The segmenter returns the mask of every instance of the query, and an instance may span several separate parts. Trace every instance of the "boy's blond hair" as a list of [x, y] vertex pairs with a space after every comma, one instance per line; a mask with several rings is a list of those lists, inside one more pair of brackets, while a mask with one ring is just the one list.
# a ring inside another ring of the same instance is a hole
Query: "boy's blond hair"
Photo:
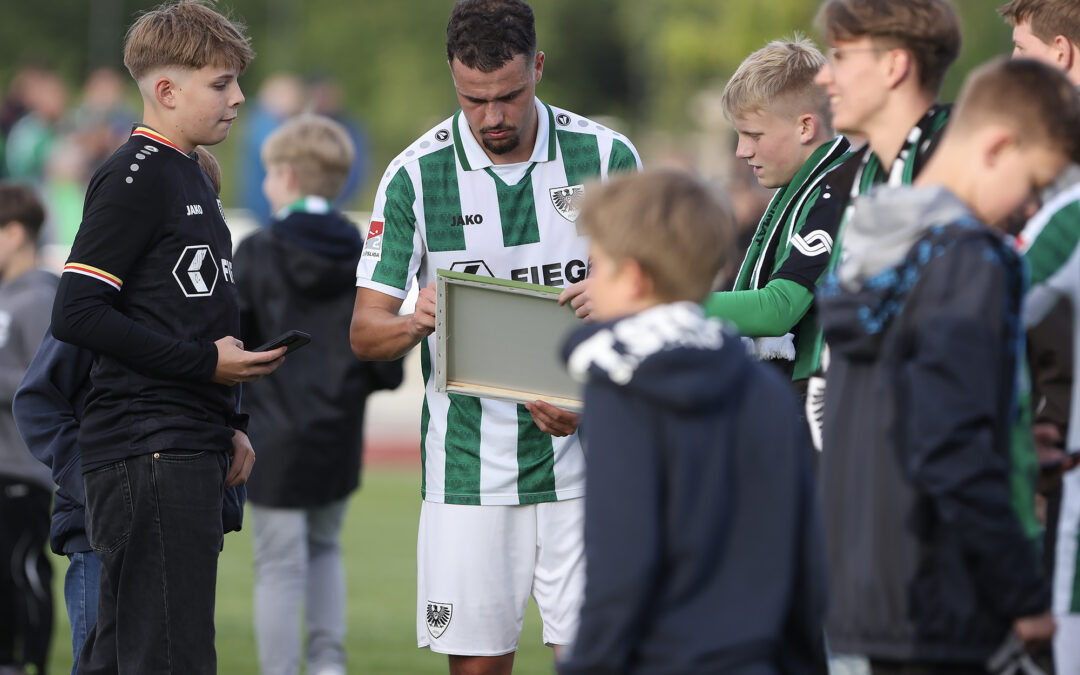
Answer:
[[133, 78], [137, 81], [154, 70], [164, 67], [179, 67], [195, 70], [211, 65], [231, 67], [242, 73], [255, 55], [243, 25], [232, 21], [210, 7], [201, 0], [183, 0], [179, 2], [163, 4], [141, 15], [127, 31], [124, 47], [124, 63]]
[[636, 261], [652, 281], [655, 295], [663, 302], [688, 301], [701, 302], [712, 289], [717, 276], [727, 259], [734, 228], [731, 213], [705, 184], [688, 174], [677, 170], [663, 169], [625, 175], [604, 184], [593, 184], [589, 188], [577, 222], [582, 231], [590, 237], [594, 245], [618, 262], [628, 259]]
[[197, 155], [197, 159], [200, 166], [208, 176], [216, 194], [220, 195], [222, 184], [222, 175], [220, 166], [215, 157], [212, 153], [202, 146], [196, 146], [195, 151]]
[[952, 115], [948, 133], [970, 133], [989, 123], [1003, 123], [1014, 132], [1019, 143], [1040, 145], [1060, 150], [1074, 161], [1080, 158], [1080, 95], [1061, 71], [1033, 59], [1010, 59], [1000, 58], [978, 67], [967, 77]]
[[722, 104], [725, 116], [730, 121], [745, 114], [768, 111], [793, 116], [809, 113], [819, 116], [827, 125], [832, 126], [827, 94], [824, 89], [814, 84], [816, 73], [826, 64], [826, 59], [809, 39], [796, 34], [789, 40], [773, 41], [750, 55], [743, 61], [725, 86], [722, 97]]
[[1027, 21], [1030, 25], [1030, 30], [1038, 39], [1047, 44], [1051, 44], [1057, 35], [1062, 35], [1075, 45], [1080, 46], [1080, 4], [1073, 0], [1012, 0], [996, 10], [1012, 27]]
[[303, 114], [290, 119], [272, 133], [262, 145], [262, 158], [265, 165], [284, 164], [292, 168], [296, 175], [299, 189], [306, 195], [316, 195], [331, 200], [339, 196], [344, 188], [355, 157], [354, 145], [348, 132], [343, 125], [326, 116], [311, 114]]
[[907, 51], [917, 66], [920, 88], [936, 97], [949, 67], [959, 55], [961, 41], [959, 17], [951, 4], [946, 0], [826, 0], [817, 13], [816, 21], [830, 44], [867, 37], [880, 41], [887, 47], [898, 47]]

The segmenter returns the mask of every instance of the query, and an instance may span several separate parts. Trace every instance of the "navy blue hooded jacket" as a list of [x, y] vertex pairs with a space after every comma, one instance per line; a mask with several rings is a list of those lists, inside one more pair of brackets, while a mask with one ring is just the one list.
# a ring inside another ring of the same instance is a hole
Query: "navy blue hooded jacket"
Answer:
[[814, 497], [810, 443], [789, 383], [770, 367], [751, 360], [738, 338], [723, 332], [719, 323], [705, 320], [699, 306], [681, 303], [658, 306], [612, 323], [585, 326], [574, 333], [563, 349], [572, 375], [587, 379], [582, 427], [587, 461], [587, 489], [585, 510], [586, 590], [577, 639], [560, 671], [564, 675], [615, 673], [683, 674], [813, 672], [820, 656], [825, 592], [823, 551]]
[[1024, 287], [1022, 262], [997, 234], [977, 222], [965, 204], [941, 186], [880, 190], [859, 200], [845, 234], [846, 259], [819, 292], [820, 318], [830, 350], [824, 413], [824, 446], [819, 470], [831, 586], [827, 630], [832, 649], [887, 661], [982, 663], [1005, 641], [1014, 620], [1050, 609], [1049, 588], [1017, 513], [1033, 509], [1033, 477], [1016, 473], [1025, 457], [1012, 445], [1012, 422], [1017, 409], [1018, 362], [1024, 352], [1019, 312]]

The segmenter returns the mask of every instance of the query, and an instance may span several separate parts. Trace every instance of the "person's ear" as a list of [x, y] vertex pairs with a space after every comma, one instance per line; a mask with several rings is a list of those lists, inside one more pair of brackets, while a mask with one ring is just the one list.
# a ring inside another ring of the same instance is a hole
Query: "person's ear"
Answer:
[[153, 92], [155, 100], [163, 106], [170, 109], [175, 108], [176, 104], [176, 99], [179, 89], [176, 83], [168, 76], [163, 75], [158, 77], [153, 83]]
[[619, 262], [624, 266], [623, 274], [627, 276], [631, 285], [631, 289], [634, 300], [638, 300], [648, 298], [653, 295], [654, 285], [652, 278], [645, 271], [641, 265], [637, 260], [631, 258], [627, 258]]
[[990, 127], [982, 134], [981, 151], [979, 155], [983, 166], [987, 168], [996, 168], [1005, 152], [1016, 146], [1016, 137], [1012, 131], [1003, 127]]
[[895, 88], [901, 84], [905, 79], [914, 75], [913, 71], [914, 65], [912, 55], [908, 50], [901, 48], [894, 48], [888, 50], [886, 58], [887, 67], [885, 72], [886, 84], [890, 89]]
[[286, 187], [290, 190], [299, 191], [299, 183], [298, 176], [294, 168], [291, 165], [285, 164], [281, 167], [284, 174], [284, 176]]
[[816, 139], [818, 130], [818, 121], [816, 117], [808, 112], [798, 117], [797, 121], [798, 135], [800, 143], [804, 145], [811, 143]]
[[1058, 67], [1067, 73], [1072, 68], [1075, 57], [1074, 46], [1064, 35], [1056, 35], [1050, 45], [1053, 51], [1053, 56]]
[[534, 75], [534, 84], [539, 84], [542, 78], [545, 55], [543, 51], [538, 51], [535, 57], [535, 61], [533, 65]]

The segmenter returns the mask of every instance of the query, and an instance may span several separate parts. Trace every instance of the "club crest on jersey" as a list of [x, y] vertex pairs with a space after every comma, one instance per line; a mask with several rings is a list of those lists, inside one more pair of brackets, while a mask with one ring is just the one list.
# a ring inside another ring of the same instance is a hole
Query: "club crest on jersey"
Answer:
[[181, 253], [173, 270], [173, 275], [186, 297], [207, 297], [212, 295], [218, 279], [219, 270], [209, 245], [205, 244], [186, 246]]
[[453, 605], [446, 603], [439, 603], [428, 601], [426, 608], [426, 623], [430, 634], [435, 638], [439, 638], [446, 630], [452, 618], [453, 610]]
[[581, 201], [584, 196], [584, 187], [581, 183], [576, 185], [559, 187], [549, 189], [550, 198], [553, 206], [560, 215], [570, 222], [575, 222], [579, 214]]
[[371, 258], [377, 261], [381, 260], [382, 244], [382, 237], [384, 229], [384, 221], [371, 221], [362, 254], [362, 258]]

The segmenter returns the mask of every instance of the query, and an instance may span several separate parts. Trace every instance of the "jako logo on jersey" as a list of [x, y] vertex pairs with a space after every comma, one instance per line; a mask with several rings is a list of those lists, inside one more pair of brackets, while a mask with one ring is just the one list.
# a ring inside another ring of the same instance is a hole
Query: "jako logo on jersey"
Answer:
[[443, 142], [448, 139], [450, 134], [446, 129], [440, 129], [435, 133], [435, 137], [438, 141]]
[[381, 260], [382, 239], [384, 228], [384, 221], [371, 221], [369, 227], [365, 244], [362, 254], [362, 258], [373, 258], [376, 260]]
[[438, 639], [446, 630], [452, 618], [453, 610], [453, 605], [448, 603], [439, 603], [428, 601], [426, 608], [426, 623], [431, 636]]
[[186, 206], [187, 211], [186, 216], [199, 215], [203, 215], [203, 210], [201, 204], [190, 204]]
[[212, 295], [218, 279], [219, 270], [209, 245], [203, 244], [185, 247], [180, 256], [173, 270], [173, 275], [186, 297], [207, 297]]
[[571, 222], [575, 222], [579, 214], [581, 200], [584, 196], [584, 186], [580, 184], [576, 185], [548, 189], [553, 206], [562, 217]]
[[477, 224], [482, 224], [484, 220], [482, 214], [476, 213], [478, 214], [471, 214], [451, 216], [449, 223], [451, 227]]
[[816, 230], [804, 238], [804, 237], [797, 233], [792, 239], [793, 246], [805, 255], [810, 256], [815, 256], [825, 253], [831, 253], [833, 246], [833, 239], [828, 233], [821, 230]]
[[494, 276], [486, 264], [483, 260], [476, 260], [472, 261], [466, 261], [454, 262], [450, 267], [450, 271], [461, 272], [475, 275], [491, 277], [494, 278]]
[[556, 116], [556, 121], [559, 126], [566, 126], [570, 123], [571, 119], [566, 113], [561, 113]]
[[564, 282], [573, 283], [583, 280], [587, 276], [588, 266], [584, 261], [574, 259], [564, 264], [560, 262], [522, 268], [512, 269], [509, 276], [513, 280], [548, 286], [561, 286]]

